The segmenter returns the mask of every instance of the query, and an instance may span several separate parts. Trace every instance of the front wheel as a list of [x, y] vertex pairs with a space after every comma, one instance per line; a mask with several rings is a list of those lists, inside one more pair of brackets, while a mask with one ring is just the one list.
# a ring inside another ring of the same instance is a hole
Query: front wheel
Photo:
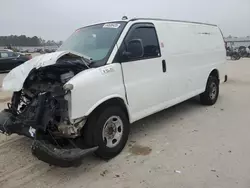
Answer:
[[116, 156], [122, 151], [125, 146], [128, 139], [129, 131], [129, 123], [128, 118], [126, 114], [123, 109], [117, 106], [110, 106], [99, 110], [91, 116], [87, 124], [87, 129], [85, 129], [86, 140], [89, 145], [94, 145], [99, 147], [95, 154], [100, 157], [104, 159], [110, 159]]
[[207, 105], [211, 105], [215, 104], [218, 98], [219, 92], [219, 81], [216, 77], [212, 76], [209, 76], [207, 83], [205, 92], [200, 95], [200, 100], [202, 104]]

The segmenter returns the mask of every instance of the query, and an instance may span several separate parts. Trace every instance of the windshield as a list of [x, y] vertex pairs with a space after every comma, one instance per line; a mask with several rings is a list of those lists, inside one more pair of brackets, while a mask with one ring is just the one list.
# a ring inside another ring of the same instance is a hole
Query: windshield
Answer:
[[58, 50], [59, 51], [64, 50], [68, 50], [77, 52], [92, 58], [93, 61], [99, 61], [104, 59], [108, 56], [119, 37], [125, 25], [125, 22], [117, 22], [113, 23], [107, 23], [90, 26], [78, 29], [66, 40]]

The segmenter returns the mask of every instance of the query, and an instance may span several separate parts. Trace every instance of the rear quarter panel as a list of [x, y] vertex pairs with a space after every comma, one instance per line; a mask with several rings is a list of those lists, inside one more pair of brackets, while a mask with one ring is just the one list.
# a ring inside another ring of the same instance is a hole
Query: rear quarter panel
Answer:
[[163, 58], [166, 59], [169, 79], [178, 84], [170, 87], [174, 87], [170, 93], [171, 97], [170, 98], [180, 97], [185, 95], [189, 96], [190, 93], [198, 94], [205, 90], [207, 80], [209, 75], [213, 69], [217, 69], [219, 72], [220, 80], [223, 80], [225, 75], [226, 55], [226, 51], [224, 45], [224, 40], [219, 28], [216, 26], [201, 24], [180, 22], [164, 21], [156, 21], [155, 24], [158, 34], [160, 44], [164, 47], [161, 48]]

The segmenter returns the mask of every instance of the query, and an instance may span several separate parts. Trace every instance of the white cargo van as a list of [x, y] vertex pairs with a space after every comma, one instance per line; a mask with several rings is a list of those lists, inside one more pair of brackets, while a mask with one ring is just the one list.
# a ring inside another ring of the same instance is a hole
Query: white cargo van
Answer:
[[223, 37], [219, 28], [215, 25], [201, 23], [156, 19], [132, 19], [98, 24], [80, 28], [71, 35], [56, 52], [39, 56], [12, 70], [5, 78], [3, 84], [3, 89], [13, 91], [12, 100], [7, 109], [0, 114], [0, 130], [4, 133], [9, 134], [16, 133], [34, 138], [32, 146], [33, 154], [43, 161], [60, 166], [69, 166], [78, 161], [87, 153], [94, 152], [102, 158], [109, 159], [121, 152], [127, 141], [129, 133], [129, 125], [138, 120], [200, 94], [201, 104], [212, 105], [217, 101], [219, 93], [219, 86], [226, 78], [225, 66], [226, 60], [226, 52]]

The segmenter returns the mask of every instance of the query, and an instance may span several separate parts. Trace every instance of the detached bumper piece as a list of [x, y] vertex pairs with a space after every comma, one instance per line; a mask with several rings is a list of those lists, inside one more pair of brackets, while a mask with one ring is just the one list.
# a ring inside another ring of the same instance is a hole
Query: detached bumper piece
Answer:
[[50, 164], [53, 165], [61, 167], [66, 167], [79, 166], [83, 157], [91, 153], [92, 153], [98, 149], [98, 147], [90, 148], [86, 149], [74, 148], [73, 149], [59, 148], [43, 140], [34, 140], [34, 141], [32, 145], [32, 151], [33, 155], [37, 157], [40, 160]]
[[30, 133], [29, 132], [29, 127], [25, 126], [19, 122], [17, 120], [13, 114], [7, 110], [3, 110], [5, 111], [0, 112], [0, 133], [1, 133], [5, 134], [10, 135], [14, 133], [19, 135], [23, 135], [31, 138], [32, 137]]
[[79, 166], [81, 163], [83, 157], [91, 153], [92, 153], [98, 149], [98, 147], [88, 148], [84, 149], [67, 145], [68, 146], [60, 146], [52, 143], [48, 140], [51, 140], [51, 137], [45, 136], [43, 134], [39, 134], [36, 129], [29, 126], [25, 125], [18, 121], [12, 113], [7, 110], [3, 110], [5, 111], [0, 112], [0, 133], [9, 135], [14, 134], [23, 135], [34, 139], [31, 149], [34, 156], [35, 156], [40, 160], [45, 162], [51, 165], [62, 167], [66, 167]]

